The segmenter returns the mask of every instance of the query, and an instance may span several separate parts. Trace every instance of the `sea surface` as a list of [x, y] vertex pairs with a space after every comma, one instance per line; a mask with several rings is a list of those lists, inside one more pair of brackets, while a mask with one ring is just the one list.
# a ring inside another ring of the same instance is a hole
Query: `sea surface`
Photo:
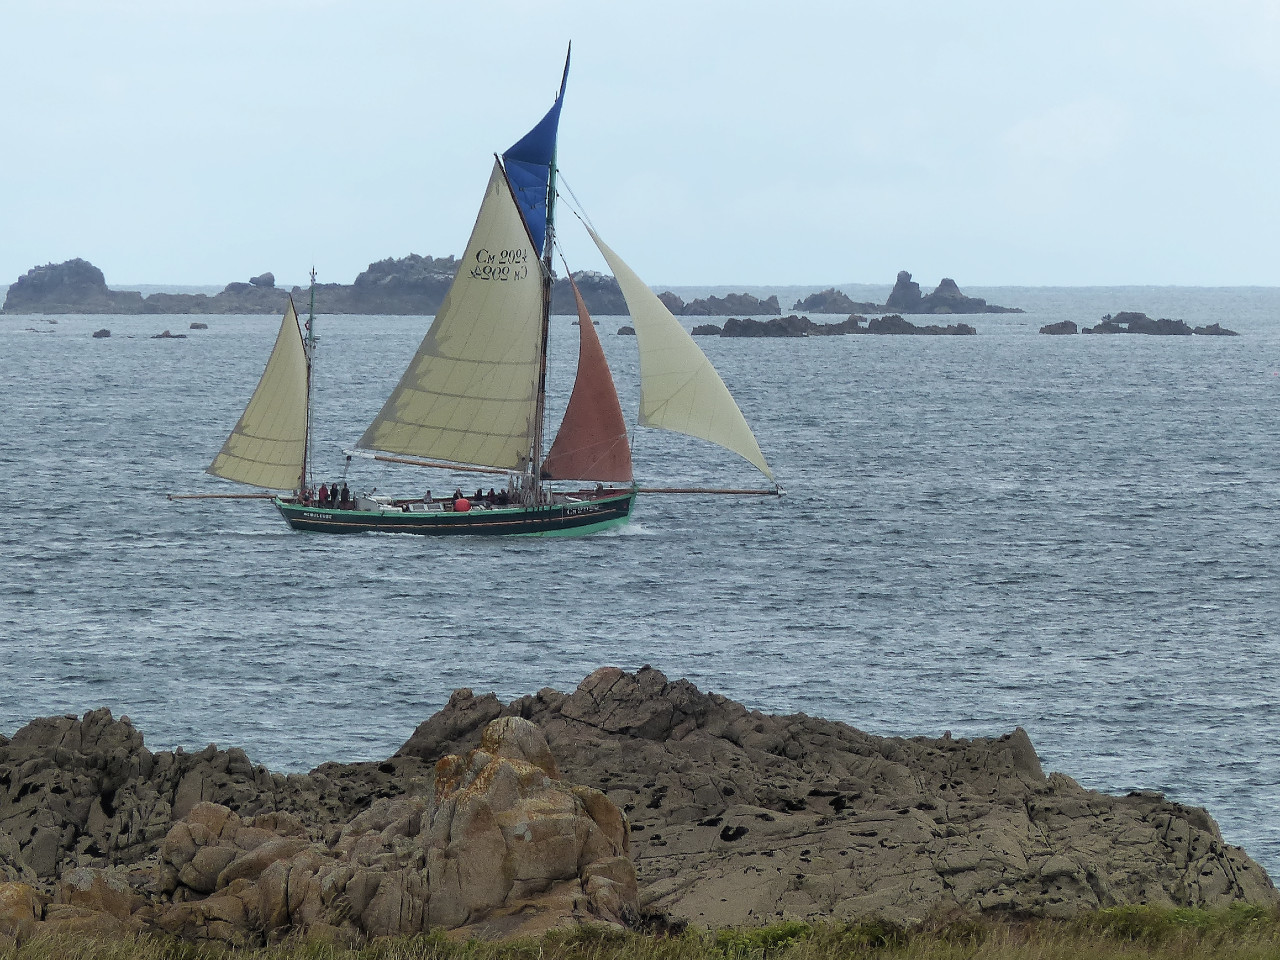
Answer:
[[[238, 745], [275, 771], [305, 771], [325, 761], [385, 759], [460, 686], [510, 699], [548, 687], [569, 691], [598, 666], [653, 667], [769, 713], [807, 712], [886, 736], [996, 736], [1024, 726], [1049, 770], [1112, 793], [1151, 788], [1211, 811], [1225, 834], [1280, 878], [1280, 509], [1280, 288], [965, 288], [1027, 314], [967, 316], [978, 336], [699, 340], [739, 401], [786, 493], [783, 498], [642, 496], [630, 527], [585, 539], [540, 541], [296, 534], [263, 500], [168, 501], [165, 494], [237, 491], [203, 473], [252, 392], [278, 329], [279, 317], [0, 317], [0, 372], [6, 411], [0, 446], [6, 504], [0, 547], [0, 733], [8, 735], [33, 718], [105, 707], [132, 718], [153, 750]], [[343, 458], [380, 406], [427, 328], [422, 317], [319, 317], [317, 464], [320, 478], [392, 494], [475, 485], [475, 479]], [[760, 478], [733, 456], [680, 436], [640, 430], [633, 446], [643, 484], [756, 485]], [[1122, 309], [1237, 329], [1240, 337], [1040, 336], [1041, 325], [1066, 318], [1089, 324]], [[624, 318], [600, 318], [600, 330], [629, 418], [637, 407], [635, 339], [615, 335]], [[566, 317], [553, 328], [552, 408], [564, 405], [577, 334]], [[187, 339], [150, 339], [166, 327]]]

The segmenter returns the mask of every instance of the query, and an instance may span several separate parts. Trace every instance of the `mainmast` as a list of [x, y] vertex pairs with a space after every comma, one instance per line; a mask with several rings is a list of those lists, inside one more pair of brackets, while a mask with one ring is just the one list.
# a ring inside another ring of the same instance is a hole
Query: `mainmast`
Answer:
[[[534, 438], [531, 462], [532, 478], [538, 490], [540, 486], [543, 456], [546, 404], [547, 359], [553, 280], [554, 215], [556, 194], [557, 153], [555, 136], [551, 139], [552, 147], [548, 168], [546, 207], [546, 224], [541, 263], [543, 296], [539, 353], [539, 373]], [[571, 44], [568, 50], [561, 84], [556, 99], [554, 109], [558, 125], [558, 108], [562, 102], [566, 87], [571, 53]]]

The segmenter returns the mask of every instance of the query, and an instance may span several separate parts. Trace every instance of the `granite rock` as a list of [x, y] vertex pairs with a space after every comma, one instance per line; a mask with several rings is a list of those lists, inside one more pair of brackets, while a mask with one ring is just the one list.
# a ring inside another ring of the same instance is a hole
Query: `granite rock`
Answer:
[[[878, 738], [839, 723], [799, 715], [770, 717], [647, 668], [633, 674], [609, 667], [593, 673], [570, 695], [545, 690], [507, 705], [503, 713], [524, 717], [541, 727], [565, 777], [597, 786], [630, 817], [642, 908], [704, 926], [765, 924], [782, 920], [850, 920], [878, 916], [906, 923], [952, 907], [977, 912], [1062, 916], [1118, 904], [1219, 907], [1242, 901], [1275, 905], [1280, 899], [1264, 870], [1221, 837], [1209, 814], [1149, 792], [1116, 797], [1084, 789], [1064, 774], [1046, 775], [1024, 730], [988, 739]], [[435, 747], [415, 734], [399, 753], [429, 760]], [[463, 745], [479, 734], [457, 726]]]
[[634, 673], [604, 667], [567, 694], [549, 689], [509, 702], [461, 689], [392, 756], [379, 763], [322, 765], [308, 774], [274, 775], [235, 748], [151, 753], [130, 721], [103, 711], [33, 721], [0, 743], [0, 948], [45, 931], [129, 938], [153, 930], [250, 946], [298, 935], [345, 943], [444, 925], [465, 935], [520, 936], [587, 921], [627, 925], [646, 913], [705, 926], [765, 924], [780, 920], [922, 919], [939, 910], [1059, 917], [1123, 903], [1218, 908], [1241, 902], [1275, 906], [1280, 899], [1264, 870], [1222, 838], [1209, 813], [1146, 791], [1118, 797], [1084, 789], [1062, 773], [1045, 773], [1025, 731], [987, 738], [883, 738], [803, 714], [772, 717], [646, 667]]

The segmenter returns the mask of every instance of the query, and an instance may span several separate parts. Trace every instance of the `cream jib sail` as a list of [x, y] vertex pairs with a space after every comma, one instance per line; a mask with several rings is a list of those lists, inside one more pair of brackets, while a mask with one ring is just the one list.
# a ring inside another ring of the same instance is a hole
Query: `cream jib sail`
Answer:
[[277, 490], [297, 490], [303, 486], [307, 450], [309, 365], [294, 306], [290, 297], [276, 342], [259, 383], [237, 424], [206, 472], [232, 481]]
[[710, 441], [740, 455], [773, 482], [774, 477], [749, 426], [725, 384], [702, 351], [657, 296], [589, 227], [588, 231], [618, 281], [635, 328], [640, 353], [641, 381], [640, 425], [666, 429]]

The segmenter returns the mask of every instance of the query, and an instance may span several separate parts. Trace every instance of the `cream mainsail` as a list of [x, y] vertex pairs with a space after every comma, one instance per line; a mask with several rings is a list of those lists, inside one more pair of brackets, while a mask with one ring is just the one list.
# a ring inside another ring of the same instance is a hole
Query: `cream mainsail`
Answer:
[[463, 260], [449, 292], [411, 363], [375, 419], [356, 444], [361, 448], [513, 470], [528, 466], [537, 424], [543, 297], [540, 263], [500, 165], [496, 162]]
[[293, 304], [290, 299], [273, 349], [259, 383], [240, 419], [206, 472], [233, 481], [271, 489], [294, 490], [301, 485], [306, 454], [308, 374], [306, 353]]
[[620, 287], [636, 331], [640, 358], [641, 390], [639, 425], [678, 432], [712, 442], [740, 455], [773, 482], [774, 478], [753, 434], [728, 389], [704, 353], [651, 289], [591, 230], [587, 230], [608, 263]]

